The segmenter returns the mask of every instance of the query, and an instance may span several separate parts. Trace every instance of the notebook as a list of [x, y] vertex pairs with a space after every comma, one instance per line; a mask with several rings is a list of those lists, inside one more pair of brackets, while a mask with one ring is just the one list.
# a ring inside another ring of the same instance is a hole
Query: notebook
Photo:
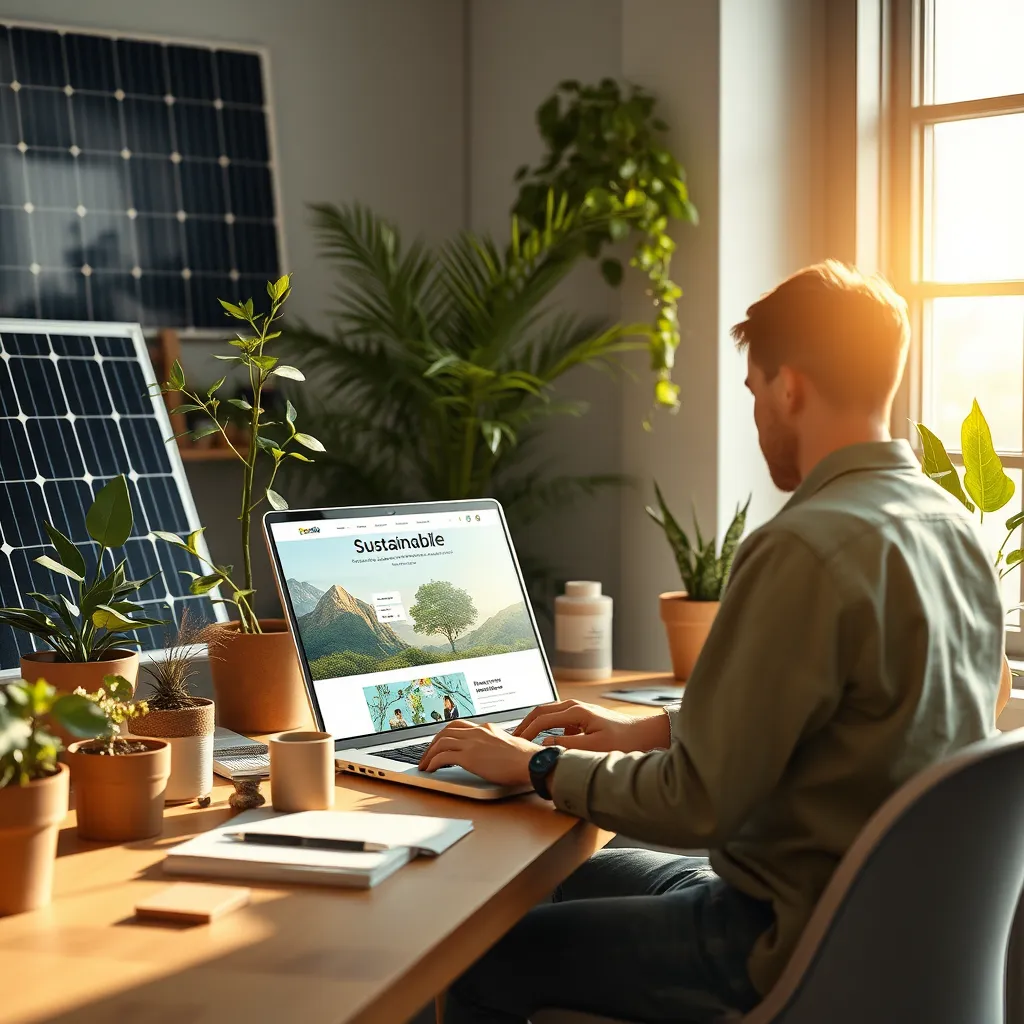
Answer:
[[335, 886], [366, 889], [377, 885], [407, 863], [415, 855], [412, 849], [404, 846], [377, 852], [351, 852], [290, 847], [260, 846], [238, 842], [226, 837], [225, 833], [251, 829], [271, 819], [288, 817], [263, 808], [240, 813], [214, 829], [172, 848], [162, 862], [165, 873], [173, 875]]
[[237, 775], [257, 774], [264, 777], [269, 777], [269, 748], [266, 744], [219, 726], [215, 729], [213, 750], [214, 770], [217, 774], [230, 779]]

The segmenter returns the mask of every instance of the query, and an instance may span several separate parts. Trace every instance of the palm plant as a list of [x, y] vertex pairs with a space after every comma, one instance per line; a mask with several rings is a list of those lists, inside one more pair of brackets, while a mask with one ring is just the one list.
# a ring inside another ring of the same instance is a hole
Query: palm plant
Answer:
[[555, 472], [534, 453], [535, 443], [550, 416], [584, 414], [585, 403], [558, 399], [554, 385], [567, 372], [580, 364], [610, 370], [617, 366], [616, 354], [643, 345], [630, 337], [648, 333], [647, 326], [610, 326], [545, 309], [544, 303], [579, 258], [587, 234], [606, 215], [587, 205], [570, 210], [550, 196], [542, 226], [525, 229], [513, 218], [511, 243], [504, 252], [489, 238], [467, 233], [435, 250], [420, 242], [404, 245], [396, 228], [360, 205], [314, 207], [315, 223], [324, 254], [339, 270], [333, 331], [321, 334], [303, 323], [286, 333], [295, 357], [326, 398], [302, 411], [328, 450], [318, 458], [318, 479], [326, 500], [349, 504], [497, 497], [515, 528], [528, 524], [550, 508], [619, 481], [614, 475], [577, 475]]

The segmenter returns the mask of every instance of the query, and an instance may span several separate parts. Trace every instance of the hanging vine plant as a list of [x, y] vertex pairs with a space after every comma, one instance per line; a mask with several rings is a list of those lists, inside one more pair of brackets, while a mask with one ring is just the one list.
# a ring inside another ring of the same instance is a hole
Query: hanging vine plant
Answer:
[[[648, 337], [652, 371], [656, 374], [654, 398], [656, 406], [677, 409], [679, 388], [672, 379], [675, 352], [680, 340], [676, 305], [682, 291], [670, 278], [670, 263], [676, 244], [667, 232], [672, 220], [697, 224], [697, 210], [690, 201], [683, 168], [663, 143], [669, 125], [655, 115], [656, 98], [637, 85], [627, 85], [628, 94], [613, 79], [603, 79], [597, 86], [586, 86], [575, 80], [566, 81], [537, 109], [536, 120], [547, 150], [541, 162], [534, 168], [524, 164], [514, 176], [520, 190], [512, 211], [536, 227], [543, 225], [549, 193], [566, 194], [570, 206], [586, 206], [607, 216], [584, 239], [587, 256], [599, 258], [609, 245], [636, 238], [629, 264], [646, 276], [654, 313]], [[607, 284], [618, 287], [624, 275], [621, 260], [605, 254], [599, 266]]]

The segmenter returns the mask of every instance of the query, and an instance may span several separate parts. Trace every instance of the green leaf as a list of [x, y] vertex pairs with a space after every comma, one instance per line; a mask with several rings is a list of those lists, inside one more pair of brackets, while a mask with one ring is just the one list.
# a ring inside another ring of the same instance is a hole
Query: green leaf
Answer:
[[184, 541], [176, 535], [172, 533], [164, 531], [151, 531], [151, 536], [168, 543], [187, 549], [187, 546]]
[[226, 380], [226, 375], [217, 381], [207, 390], [207, 399], [212, 398], [215, 392], [219, 390]]
[[273, 509], [279, 511], [288, 509], [288, 503], [280, 494], [271, 488], [266, 488], [266, 494], [267, 500]]
[[171, 411], [172, 415], [177, 414], [183, 415], [188, 413], [197, 412], [204, 412], [206, 411], [205, 407], [192, 403], [186, 403], [174, 407]]
[[86, 564], [84, 558], [70, 539], [50, 524], [44, 521], [43, 525], [57, 553], [62, 564], [77, 574], [79, 578], [84, 578], [86, 571]]
[[95, 702], [79, 694], [70, 694], [58, 697], [49, 713], [52, 720], [69, 733], [80, 738], [93, 738], [104, 734], [108, 728], [108, 718]]
[[291, 425], [294, 425], [297, 417], [297, 412], [294, 406], [290, 400], [286, 400], [286, 422]]
[[104, 628], [108, 630], [117, 630], [131, 628], [136, 624], [132, 620], [109, 604], [99, 604], [92, 613], [91, 620], [95, 628]]
[[287, 453], [289, 457], [308, 463], [312, 463], [315, 461], [310, 459], [302, 453], [294, 451]]
[[205, 531], [206, 527], [201, 527], [189, 533], [185, 545], [192, 554], [198, 554], [197, 544], [198, 540]]
[[318, 452], [325, 452], [326, 450], [323, 444], [316, 438], [306, 433], [298, 432], [294, 436], [294, 440], [311, 450]]
[[218, 433], [220, 429], [218, 425], [212, 424], [198, 429], [191, 432], [191, 436], [193, 440], [199, 440], [210, 435]]
[[284, 364], [273, 367], [272, 374], [278, 376], [298, 381], [303, 381], [306, 379], [303, 373], [297, 368], [290, 365]]
[[962, 426], [961, 438], [965, 468], [964, 485], [968, 493], [982, 512], [994, 512], [1004, 507], [1012, 499], [1015, 489], [1013, 481], [1004, 471], [1001, 461], [995, 451], [989, 427], [975, 399], [971, 409]]
[[226, 355], [220, 354], [215, 354], [213, 358], [223, 361], [243, 362], [246, 360], [241, 356]]
[[228, 403], [244, 411], [252, 411], [252, 405], [245, 398], [233, 398], [228, 399]]
[[38, 564], [50, 570], [64, 575], [80, 583], [84, 581], [84, 577], [70, 568], [61, 564], [51, 557], [45, 555], [37, 557], [34, 561]]
[[1024, 560], [1024, 549], [1017, 549], [1007, 554], [1005, 561], [1008, 567], [1015, 565]]
[[1008, 519], [1005, 525], [1008, 532], [1010, 532], [1024, 524], [1024, 511], [1021, 511]]
[[600, 270], [603, 278], [611, 287], [616, 287], [621, 283], [623, 276], [623, 268], [620, 260], [608, 258], [603, 260], [600, 265]]
[[251, 362], [265, 372], [271, 372], [278, 362], [278, 357], [266, 355], [251, 356]]
[[218, 299], [219, 304], [223, 307], [227, 314], [237, 319], [243, 320], [247, 319], [245, 312], [241, 307], [222, 299]]
[[915, 423], [922, 442], [922, 469], [925, 474], [959, 500], [972, 512], [974, 507], [963, 490], [958, 473], [940, 439], [928, 428], [921, 423]]
[[103, 676], [103, 682], [104, 688], [109, 696], [113, 697], [116, 701], [125, 702], [132, 700], [134, 692], [134, 688], [128, 680], [121, 675], [111, 674]]
[[111, 480], [100, 490], [86, 516], [86, 528], [92, 538], [104, 548], [120, 548], [131, 534], [133, 518], [127, 482], [123, 474]]
[[202, 595], [207, 593], [225, 581], [223, 576], [219, 573], [203, 576], [201, 576], [190, 583], [190, 593], [197, 595]]
[[626, 238], [630, 232], [630, 225], [628, 221], [622, 218], [612, 218], [609, 222], [609, 234], [612, 239], [616, 241], [620, 241]]
[[185, 384], [185, 379], [183, 371], [179, 361], [176, 358], [171, 368], [168, 384], [175, 390], [181, 390]]

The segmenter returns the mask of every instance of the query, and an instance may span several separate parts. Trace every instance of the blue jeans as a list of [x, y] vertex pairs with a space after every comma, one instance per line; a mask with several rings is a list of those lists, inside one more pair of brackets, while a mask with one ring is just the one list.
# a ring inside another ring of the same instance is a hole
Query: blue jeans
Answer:
[[754, 943], [774, 922], [771, 907], [730, 887], [712, 871], [707, 860], [633, 849], [610, 849], [597, 854], [575, 872], [556, 893], [552, 903], [535, 907], [451, 987], [446, 1005], [445, 1024], [514, 1024], [543, 1008], [574, 1009], [629, 1021], [701, 1024], [753, 1008], [761, 999], [748, 978], [746, 962]]

